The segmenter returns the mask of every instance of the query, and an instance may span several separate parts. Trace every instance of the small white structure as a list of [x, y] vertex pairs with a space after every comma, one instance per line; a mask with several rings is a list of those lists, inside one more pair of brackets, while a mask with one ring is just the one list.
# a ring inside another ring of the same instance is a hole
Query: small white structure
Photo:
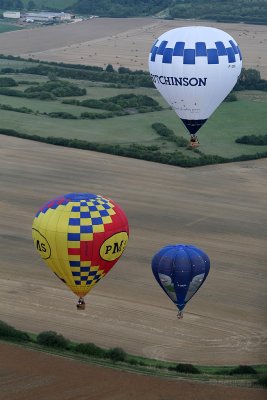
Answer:
[[20, 11], [5, 11], [4, 13], [3, 11], [3, 16], [4, 18], [15, 19], [20, 19], [21, 13], [20, 15]]
[[75, 16], [71, 14], [62, 12], [59, 13], [55, 12], [28, 12], [24, 14], [24, 18], [27, 20], [28, 19], [40, 22], [49, 22], [53, 21], [56, 22], [69, 21], [75, 18]]

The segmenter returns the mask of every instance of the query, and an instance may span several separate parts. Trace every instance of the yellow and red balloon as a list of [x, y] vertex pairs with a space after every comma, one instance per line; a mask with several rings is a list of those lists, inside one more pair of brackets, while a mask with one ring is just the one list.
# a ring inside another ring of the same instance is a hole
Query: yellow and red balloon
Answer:
[[39, 209], [33, 222], [32, 233], [35, 246], [42, 258], [60, 280], [64, 282], [77, 296], [84, 297], [92, 288], [95, 284], [107, 274], [119, 259], [127, 245], [129, 234], [128, 220], [123, 210], [113, 201], [96, 194], [84, 193], [69, 193], [51, 200]]

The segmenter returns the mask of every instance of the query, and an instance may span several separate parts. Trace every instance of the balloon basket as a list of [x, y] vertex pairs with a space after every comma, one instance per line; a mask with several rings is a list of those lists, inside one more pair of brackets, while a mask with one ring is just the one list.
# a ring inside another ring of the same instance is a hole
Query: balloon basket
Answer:
[[80, 298], [78, 301], [77, 305], [76, 306], [78, 310], [84, 310], [85, 308], [85, 303], [83, 298]]
[[200, 145], [198, 141], [194, 141], [190, 140], [188, 144], [188, 148], [190, 149], [194, 149], [199, 147]]
[[178, 320], [179, 319], [183, 319], [183, 312], [181, 311], [179, 311], [177, 315]]

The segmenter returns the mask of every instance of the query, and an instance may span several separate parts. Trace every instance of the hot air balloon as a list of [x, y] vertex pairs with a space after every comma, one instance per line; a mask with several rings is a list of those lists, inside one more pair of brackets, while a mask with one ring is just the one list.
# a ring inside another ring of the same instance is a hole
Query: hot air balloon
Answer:
[[154, 85], [180, 118], [191, 136], [191, 144], [193, 148], [198, 146], [197, 132], [225, 98], [235, 85], [240, 74], [242, 66], [242, 55], [239, 47], [233, 38], [225, 32], [216, 28], [197, 26], [190, 26], [170, 30], [161, 35], [152, 46], [149, 57], [149, 70]]
[[200, 249], [192, 245], [180, 244], [175, 245], [168, 245], [159, 250], [154, 256], [152, 260], [152, 271], [156, 280], [160, 286], [177, 307], [179, 311], [177, 316], [179, 319], [183, 317], [183, 310], [186, 304], [194, 295], [199, 289], [207, 278], [210, 268], [210, 261], [208, 256]]
[[85, 305], [84, 296], [111, 270], [122, 254], [128, 242], [129, 230], [127, 217], [118, 204], [111, 200], [96, 194], [84, 193], [69, 193], [51, 200], [40, 208], [33, 221], [32, 234], [35, 246], [42, 258], [60, 280], [66, 284], [72, 292], [79, 297], [77, 308], [84, 309]]

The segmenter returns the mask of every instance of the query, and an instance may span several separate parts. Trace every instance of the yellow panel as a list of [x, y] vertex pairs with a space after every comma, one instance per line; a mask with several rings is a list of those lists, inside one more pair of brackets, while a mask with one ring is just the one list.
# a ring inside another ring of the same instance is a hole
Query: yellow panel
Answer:
[[90, 214], [92, 218], [99, 218], [100, 216], [100, 215], [99, 211], [92, 211]]
[[83, 241], [92, 241], [93, 239], [93, 233], [81, 233], [80, 236], [80, 240]]
[[89, 261], [81, 261], [80, 265], [81, 267], [85, 267], [89, 266], [90, 268], [91, 271], [92, 269], [90, 265], [92, 263]]
[[88, 206], [81, 206], [80, 209], [81, 212], [88, 212], [89, 210]]
[[92, 219], [90, 218], [81, 218], [80, 223], [81, 226], [85, 226], [92, 225]]
[[61, 232], [64, 233], [68, 232], [69, 221], [69, 217], [70, 213], [64, 212], [65, 213], [60, 213], [60, 217], [57, 223], [57, 232]]
[[80, 218], [80, 212], [72, 212], [71, 210], [70, 214], [70, 218]]
[[93, 225], [93, 232], [95, 233], [104, 232], [104, 225]]
[[80, 233], [80, 226], [78, 226], [68, 225], [68, 229], [65, 231], [68, 231], [70, 233]]
[[68, 248], [80, 248], [80, 241], [68, 241]]
[[68, 253], [67, 236], [67, 232], [65, 233], [56, 232], [55, 239], [55, 250], [57, 254], [57, 258], [61, 259], [68, 260], [69, 256]]
[[105, 216], [103, 217], [102, 218], [103, 224], [108, 224], [112, 222], [112, 220], [110, 216]]

